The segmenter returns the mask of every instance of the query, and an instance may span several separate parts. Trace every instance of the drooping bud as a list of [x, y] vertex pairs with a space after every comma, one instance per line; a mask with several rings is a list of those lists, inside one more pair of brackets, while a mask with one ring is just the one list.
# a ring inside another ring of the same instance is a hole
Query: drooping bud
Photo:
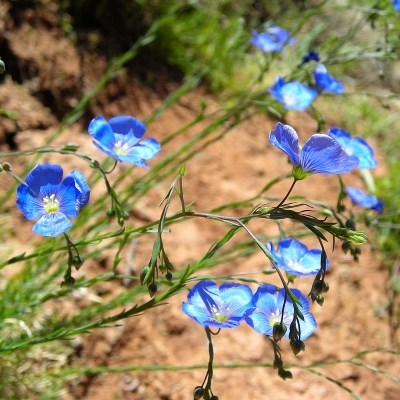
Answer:
[[148, 285], [148, 291], [151, 297], [152, 297], [156, 294], [158, 289], [157, 285], [154, 281], [152, 282]]
[[199, 400], [203, 398], [205, 393], [205, 391], [203, 387], [199, 386], [196, 386], [193, 392], [193, 400]]
[[301, 351], [305, 351], [305, 346], [304, 342], [298, 339], [298, 340], [291, 341], [290, 345], [292, 350], [294, 354], [295, 355], [299, 354]]
[[315, 299], [317, 303], [321, 306], [323, 306], [324, 302], [324, 297], [323, 295], [319, 295], [315, 297], [317, 298]]
[[288, 379], [292, 379], [293, 377], [292, 373], [289, 371], [282, 368], [278, 370], [278, 375], [284, 380]]
[[287, 327], [282, 323], [275, 323], [273, 327], [273, 338], [275, 342], [277, 342], [281, 340], [284, 336], [287, 330]]

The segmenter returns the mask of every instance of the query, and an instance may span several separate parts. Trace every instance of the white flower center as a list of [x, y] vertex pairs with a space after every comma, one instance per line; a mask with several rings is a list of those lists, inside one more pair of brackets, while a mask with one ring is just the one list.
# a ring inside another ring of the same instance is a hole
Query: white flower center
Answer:
[[292, 93], [285, 93], [283, 96], [284, 101], [288, 106], [292, 106], [296, 104], [297, 102], [297, 98], [296, 94]]
[[52, 195], [43, 197], [43, 202], [46, 213], [54, 213], [59, 211], [59, 201], [56, 199], [55, 194], [50, 194]]
[[286, 327], [288, 327], [289, 326], [291, 322], [292, 316], [285, 312], [284, 311], [283, 318], [282, 317], [281, 309], [276, 309], [274, 313], [273, 311], [270, 315], [269, 321], [271, 326], [273, 327], [276, 323], [281, 323], [281, 320]]
[[115, 143], [113, 151], [118, 155], [126, 155], [128, 151], [130, 146], [129, 145], [126, 141], [125, 143], [121, 140], [119, 140]]

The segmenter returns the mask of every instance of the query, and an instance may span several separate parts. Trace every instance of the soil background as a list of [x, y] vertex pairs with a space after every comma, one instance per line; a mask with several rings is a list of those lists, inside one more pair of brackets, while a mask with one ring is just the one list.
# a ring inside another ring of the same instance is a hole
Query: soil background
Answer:
[[[19, 113], [18, 124], [2, 117], [0, 121], [0, 150], [26, 149], [43, 144], [58, 126], [63, 115], [71, 109], [85, 92], [95, 85], [106, 69], [108, 58], [89, 46], [83, 47], [61, 29], [57, 2], [37, 1], [34, 8], [27, 2], [1, 1], [0, 6], [0, 54], [8, 68], [0, 86], [0, 107]], [[306, 341], [306, 352], [297, 357], [292, 356], [288, 342], [282, 342], [283, 359], [288, 363], [307, 364], [345, 359], [367, 349], [395, 348], [398, 344], [386, 314], [388, 272], [380, 266], [379, 254], [374, 252], [372, 239], [363, 249], [358, 264], [338, 249], [331, 255], [327, 281], [330, 287], [324, 306], [311, 305], [319, 326], [315, 334]], [[206, 364], [208, 360], [207, 341], [203, 330], [182, 314], [180, 307], [186, 296], [182, 294], [170, 299], [169, 304], [123, 322], [118, 327], [100, 330], [77, 339], [80, 348], [73, 360], [74, 365], [90, 366], [179, 365]], [[197, 211], [205, 211], [217, 205], [254, 196], [269, 180], [291, 170], [284, 157], [267, 142], [267, 135], [277, 122], [262, 115], [253, 118], [200, 153], [186, 164], [185, 193], [188, 202], [193, 201]], [[399, 387], [392, 381], [365, 368], [344, 363], [319, 369], [329, 380], [301, 368], [292, 368], [294, 379], [283, 382], [272, 368], [215, 369], [213, 391], [222, 399], [332, 399], [351, 398], [350, 394], [331, 380], [336, 380], [366, 400], [397, 400], [400, 396]], [[86, 129], [90, 119], [99, 114], [109, 117], [116, 115], [131, 115], [144, 120], [179, 84], [178, 73], [150, 62], [144, 65], [141, 59], [130, 64], [115, 77], [89, 106], [79, 122], [70, 127], [59, 140], [79, 143], [84, 151], [95, 153]], [[205, 369], [191, 371], [106, 374], [99, 376], [84, 376], [73, 381], [65, 389], [63, 399], [180, 400], [191, 399], [193, 388], [203, 381]], [[168, 253], [174, 265], [183, 267], [203, 254], [228, 229], [215, 222], [196, 220], [173, 226], [172, 233], [165, 238]], [[214, 338], [215, 364], [272, 362], [273, 351], [264, 338], [243, 325], [236, 329], [224, 331]], [[148, 135], [160, 140], [195, 116], [206, 98], [211, 109], [218, 107], [218, 102], [200, 88], [183, 98], [150, 127]], [[313, 176], [297, 186], [295, 193], [332, 203], [336, 202], [337, 180], [332, 177]], [[258, 253], [214, 269], [213, 274], [220, 276], [252, 274], [261, 279], [260, 271], [269, 266], [264, 257]], [[157, 207], [170, 185], [170, 180], [159, 183], [138, 207], [139, 218], [158, 219], [160, 211]], [[151, 240], [138, 240], [134, 254], [124, 254], [122, 265], [137, 273], [148, 259], [151, 249]], [[295, 127], [303, 141], [316, 130], [316, 123], [305, 113], [288, 113], [288, 121]], [[368, 363], [398, 376], [400, 372], [399, 360], [392, 354], [375, 353], [366, 359]], [[252, 224], [254, 232], [271, 236], [279, 233], [275, 223]], [[106, 263], [101, 265], [89, 260], [79, 273], [92, 275], [112, 266]], [[180, 145], [201, 127], [197, 127], [185, 136], [163, 148], [161, 156]], [[15, 224], [29, 235], [31, 226], [15, 213]], [[287, 189], [290, 181], [284, 181], [275, 188], [273, 195], [279, 198]], [[300, 280], [295, 286], [307, 291], [312, 278]], [[345, 176], [346, 184], [359, 184], [357, 173]], [[63, 158], [64, 170], [76, 168], [75, 161]], [[18, 235], [13, 244], [17, 250], [27, 245]], [[378, 153], [379, 166], [375, 174], [384, 174], [384, 164]], [[116, 284], [106, 290], [123, 290], [122, 285]], [[313, 238], [308, 238], [307, 245], [318, 247]], [[269, 282], [278, 283], [275, 277], [266, 278]]]

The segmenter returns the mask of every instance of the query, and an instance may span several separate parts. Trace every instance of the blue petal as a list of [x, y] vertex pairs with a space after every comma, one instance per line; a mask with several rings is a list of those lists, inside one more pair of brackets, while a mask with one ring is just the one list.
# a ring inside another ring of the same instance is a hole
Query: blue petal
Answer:
[[43, 205], [41, 201], [38, 197], [33, 196], [28, 186], [22, 184], [17, 187], [17, 197], [16, 204], [19, 209], [22, 213], [26, 219], [31, 220], [40, 217], [44, 212]]
[[313, 173], [332, 174], [340, 174], [350, 172], [358, 166], [358, 159], [349, 156], [334, 139], [327, 135], [321, 134], [313, 134], [305, 144], [300, 154], [302, 167], [304, 171]]
[[103, 144], [99, 142], [93, 141], [93, 144], [102, 151], [109, 156], [113, 158], [118, 161], [122, 161], [119, 155], [117, 154], [113, 151], [113, 147], [109, 147], [103, 146]]
[[283, 102], [283, 98], [281, 93], [282, 89], [285, 84], [285, 82], [283, 78], [281, 77], [277, 77], [275, 80], [272, 88], [268, 90], [272, 97], [273, 97], [279, 101], [279, 102]]
[[[299, 319], [300, 325], [300, 339], [305, 340], [316, 330], [317, 324], [314, 317], [309, 310], [310, 306], [309, 302], [305, 296], [297, 289], [291, 289], [291, 291], [301, 303], [300, 311], [301, 311], [304, 317], [304, 321], [301, 319]], [[284, 293], [284, 289], [281, 289], [278, 295], [278, 304], [283, 304]], [[288, 297], [287, 301], [293, 308], [291, 299]], [[286, 333], [285, 337], [289, 337], [289, 328]]]
[[198, 323], [204, 326], [208, 326], [211, 319], [210, 314], [207, 309], [199, 307], [195, 305], [186, 303], [182, 303], [182, 311], [193, 320]]
[[353, 155], [359, 159], [359, 163], [358, 168], [367, 168], [369, 169], [374, 168], [378, 165], [374, 157], [374, 152], [373, 150], [366, 141], [366, 140], [360, 137], [355, 137], [352, 141]]
[[336, 94], [340, 94], [344, 92], [344, 85], [327, 72], [326, 67], [322, 64], [318, 64], [313, 73], [317, 85], [320, 89], [324, 91], [329, 92]]
[[254, 34], [251, 39], [251, 43], [260, 49], [265, 52], [277, 52], [281, 51], [282, 48], [282, 44], [278, 42], [276, 38], [271, 34], [264, 32], [262, 33]]
[[[307, 276], [316, 275], [319, 271], [321, 267], [321, 259], [322, 251], [318, 249], [310, 249], [304, 256], [301, 261], [302, 269], [298, 271], [298, 275]], [[326, 260], [326, 269], [328, 268], [329, 264], [328, 260]]]
[[77, 203], [76, 201], [77, 197], [75, 185], [71, 185], [65, 184], [65, 180], [63, 183], [59, 185], [55, 194], [57, 199], [59, 202], [59, 209], [60, 213], [63, 213], [66, 217], [76, 218], [78, 212]]
[[270, 252], [273, 258], [273, 259], [278, 266], [281, 266], [285, 264], [285, 262], [282, 258], [275, 250], [272, 242], [268, 242], [267, 244], [266, 242], [266, 247]]
[[305, 85], [300, 82], [293, 81], [285, 84], [281, 89], [280, 93], [282, 100], [281, 100], [287, 110], [297, 110], [302, 111], [308, 108], [312, 103], [317, 96], [317, 92]]
[[64, 214], [60, 213], [52, 213], [43, 215], [33, 227], [32, 231], [43, 236], [55, 237], [64, 232], [72, 227], [71, 223]]
[[198, 282], [195, 286], [193, 286], [190, 290], [188, 294], [188, 303], [204, 309], [210, 310], [210, 306], [214, 304], [218, 304], [220, 300], [219, 293], [219, 289], [217, 285], [212, 281], [208, 280]]
[[253, 294], [250, 288], [243, 284], [235, 283], [231, 282], [227, 282], [222, 284], [219, 289], [220, 297], [224, 304], [226, 306], [231, 310], [230, 319], [234, 319], [237, 318], [241, 319], [248, 309], [252, 307]]
[[304, 244], [296, 240], [291, 238], [281, 240], [278, 244], [278, 250], [281, 256], [286, 263], [290, 262], [297, 263], [299, 262], [301, 258], [305, 255], [308, 249]]
[[30, 172], [26, 177], [26, 181], [27, 185], [32, 192], [36, 195], [38, 195], [42, 186], [49, 184], [56, 185], [60, 183], [62, 179], [63, 171], [60, 165], [46, 164], [37, 164]]
[[122, 161], [125, 161], [141, 167], [148, 167], [144, 160], [153, 158], [160, 150], [160, 146], [159, 142], [152, 138], [148, 138], [133, 147], [128, 151], [126, 155], [121, 155], [119, 156]]
[[76, 204], [78, 212], [82, 208], [88, 203], [90, 195], [90, 189], [85, 178], [83, 174], [78, 171], [73, 171], [64, 179], [63, 184], [66, 185], [70, 185], [75, 187], [76, 193]]
[[253, 301], [255, 308], [253, 312], [245, 317], [245, 321], [253, 328], [258, 332], [262, 334], [268, 335], [272, 335], [272, 327], [269, 320], [270, 320], [271, 314], [275, 312], [277, 308], [276, 288], [271, 285], [263, 285], [259, 287], [254, 296]]
[[338, 142], [346, 152], [350, 151], [351, 138], [351, 134], [349, 132], [342, 129], [338, 127], [333, 127], [329, 130], [328, 135], [330, 136]]
[[400, 0], [392, 0], [393, 6], [396, 11], [400, 11]]
[[[103, 116], [97, 116], [89, 123], [88, 131], [94, 139], [94, 144], [102, 150], [105, 151], [104, 149], [108, 149], [110, 150], [114, 148], [115, 143], [115, 139], [113, 131], [110, 125]], [[110, 155], [109, 153], [106, 154]]]
[[361, 189], [354, 187], [349, 186], [344, 189], [354, 204], [361, 206], [361, 207], [374, 209], [380, 213], [383, 209], [383, 203], [379, 200], [373, 195], [364, 193]]
[[282, 124], [283, 123], [278, 122], [274, 130], [270, 132], [269, 137], [270, 142], [276, 147], [285, 153], [289, 158], [294, 167], [300, 164], [299, 150], [298, 141], [298, 137], [297, 133], [291, 126]]
[[146, 126], [140, 121], [130, 116], [118, 116], [112, 118], [108, 121], [111, 127], [113, 132], [119, 134], [124, 134], [132, 133], [139, 140], [144, 134], [146, 130]]

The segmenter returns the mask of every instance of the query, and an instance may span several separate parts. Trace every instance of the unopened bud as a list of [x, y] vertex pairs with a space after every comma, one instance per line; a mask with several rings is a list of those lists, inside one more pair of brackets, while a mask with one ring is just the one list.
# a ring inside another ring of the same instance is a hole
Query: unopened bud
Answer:
[[350, 219], [348, 219], [345, 224], [346, 228], [350, 229], [354, 231], [356, 230], [356, 225], [354, 220]]
[[84, 263], [84, 259], [78, 255], [72, 258], [72, 264], [78, 271], [79, 269], [82, 265]]
[[145, 284], [148, 279], [148, 278], [150, 275], [150, 271], [151, 271], [149, 267], [147, 266], [145, 266], [142, 270], [140, 274], [140, 282], [142, 285]]
[[169, 271], [165, 274], [166, 281], [167, 280], [169, 282], [171, 282], [173, 277], [172, 273]]
[[321, 306], [323, 306], [324, 302], [324, 297], [323, 295], [320, 295], [316, 296], [316, 302]]
[[195, 400], [199, 400], [203, 398], [205, 393], [204, 387], [198, 386], [194, 389], [193, 394], [193, 399]]
[[218, 400], [219, 399], [218, 396], [214, 395], [213, 394], [210, 398], [210, 400]]
[[281, 340], [284, 336], [287, 330], [287, 327], [282, 323], [275, 323], [273, 327], [273, 338], [275, 342], [277, 342]]
[[312, 287], [312, 293], [316, 296], [320, 295], [329, 291], [329, 284], [322, 280], [320, 280], [315, 282], [314, 283]]
[[295, 356], [296, 355], [300, 353], [300, 352], [305, 350], [305, 346], [304, 342], [298, 339], [299, 340], [295, 340], [290, 343], [291, 348]]
[[6, 162], [2, 164], [3, 170], [7, 172], [11, 172], [12, 171], [12, 167], [11, 166], [9, 163]]
[[158, 288], [156, 283], [155, 282], [151, 282], [148, 286], [148, 291], [151, 297], [153, 297], [157, 292]]
[[288, 379], [292, 379], [293, 377], [292, 373], [289, 371], [282, 368], [278, 370], [278, 375], [284, 380]]

